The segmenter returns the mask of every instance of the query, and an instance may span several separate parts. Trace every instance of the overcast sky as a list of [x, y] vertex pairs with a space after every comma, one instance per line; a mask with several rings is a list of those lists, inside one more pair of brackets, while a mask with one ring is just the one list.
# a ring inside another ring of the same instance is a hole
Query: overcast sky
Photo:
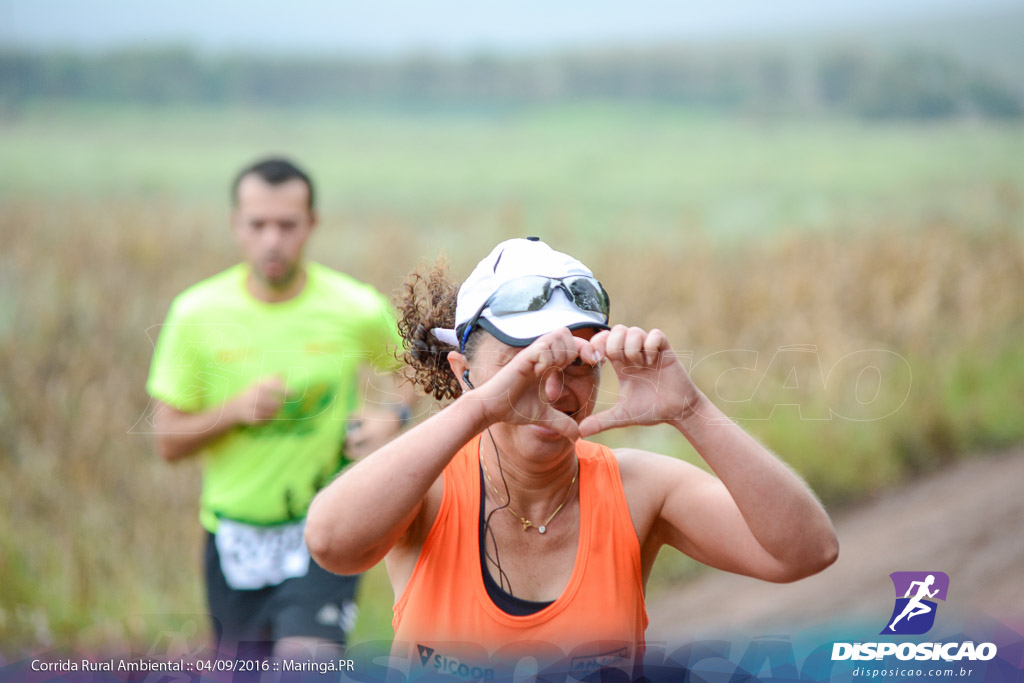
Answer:
[[359, 2], [320, 0], [183, 0], [148, 2], [141, 0], [0, 0], [0, 44], [87, 49], [172, 43], [190, 45], [206, 51], [331, 52], [385, 54], [417, 50], [456, 53], [480, 50], [514, 52], [554, 49], [598, 43], [627, 43], [673, 39], [696, 40], [842, 27], [854, 24], [902, 21], [939, 16], [981, 6], [1021, 6], [1021, 0], [727, 0], [698, 2], [682, 0], [621, 0], [614, 2], [587, 0], [366, 0]]

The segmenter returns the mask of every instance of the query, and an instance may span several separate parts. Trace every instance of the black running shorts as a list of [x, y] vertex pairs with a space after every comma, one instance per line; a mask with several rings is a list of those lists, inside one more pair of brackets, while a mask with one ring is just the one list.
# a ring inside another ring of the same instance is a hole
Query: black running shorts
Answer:
[[274, 642], [289, 637], [313, 637], [344, 645], [356, 618], [356, 592], [360, 575], [336, 575], [323, 569], [311, 560], [308, 573], [302, 577], [288, 579], [277, 585], [253, 590], [239, 590], [229, 587], [223, 575], [213, 534], [207, 533], [205, 553], [205, 569], [208, 603], [221, 654], [235, 654], [224, 650], [246, 642], [246, 652], [252, 653], [265, 650], [268, 655]]

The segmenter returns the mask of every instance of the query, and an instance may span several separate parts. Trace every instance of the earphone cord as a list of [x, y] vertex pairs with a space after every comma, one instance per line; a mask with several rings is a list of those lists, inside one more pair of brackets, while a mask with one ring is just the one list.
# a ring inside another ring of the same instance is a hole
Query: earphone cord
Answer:
[[[495, 566], [498, 572], [498, 584], [501, 589], [514, 596], [509, 578], [502, 568], [495, 535], [491, 526], [491, 518], [497, 512], [509, 506], [510, 502], [509, 490], [503, 473], [499, 452], [493, 436], [488, 427], [487, 432], [494, 448], [498, 464], [499, 473], [506, 492], [505, 503], [498, 505], [487, 514], [484, 521], [484, 558]], [[463, 379], [471, 390], [475, 388], [469, 379], [469, 368], [463, 372]], [[494, 552], [493, 558], [488, 550], [486, 541], [489, 535]], [[486, 500], [486, 487], [481, 485], [481, 496]], [[484, 465], [481, 458], [481, 467]]]
[[[488, 434], [496, 453], [499, 474], [506, 492], [506, 502], [497, 506], [488, 513], [485, 518], [485, 543], [484, 550], [485, 558], [497, 568], [499, 587], [510, 595], [514, 596], [509, 578], [501, 566], [496, 539], [490, 524], [491, 518], [494, 514], [508, 506], [510, 501], [509, 489], [502, 470], [500, 455], [492, 433], [487, 429]], [[486, 538], [489, 533], [491, 541], [494, 548], [494, 558], [487, 551]], [[481, 495], [486, 497], [486, 487], [481, 486]]]

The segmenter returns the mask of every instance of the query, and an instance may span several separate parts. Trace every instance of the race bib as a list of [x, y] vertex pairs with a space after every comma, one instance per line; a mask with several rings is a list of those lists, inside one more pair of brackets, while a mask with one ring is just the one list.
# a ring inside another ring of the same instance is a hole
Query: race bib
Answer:
[[252, 590], [279, 584], [287, 579], [305, 576], [309, 570], [310, 557], [304, 541], [304, 520], [292, 523], [266, 527], [250, 525], [227, 519], [220, 518], [215, 536], [215, 542], [218, 552], [222, 571], [227, 583], [231, 588], [241, 590]]

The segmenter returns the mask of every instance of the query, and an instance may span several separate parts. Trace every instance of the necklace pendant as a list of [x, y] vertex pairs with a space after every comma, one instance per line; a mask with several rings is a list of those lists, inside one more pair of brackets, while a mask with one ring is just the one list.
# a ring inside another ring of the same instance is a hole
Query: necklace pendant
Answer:
[[527, 519], [523, 518], [520, 518], [520, 521], [523, 526], [523, 532], [527, 531], [530, 526], [533, 526], [531, 521]]
[[546, 531], [546, 526], [542, 525], [538, 527], [538, 531], [540, 534], [544, 534]]

